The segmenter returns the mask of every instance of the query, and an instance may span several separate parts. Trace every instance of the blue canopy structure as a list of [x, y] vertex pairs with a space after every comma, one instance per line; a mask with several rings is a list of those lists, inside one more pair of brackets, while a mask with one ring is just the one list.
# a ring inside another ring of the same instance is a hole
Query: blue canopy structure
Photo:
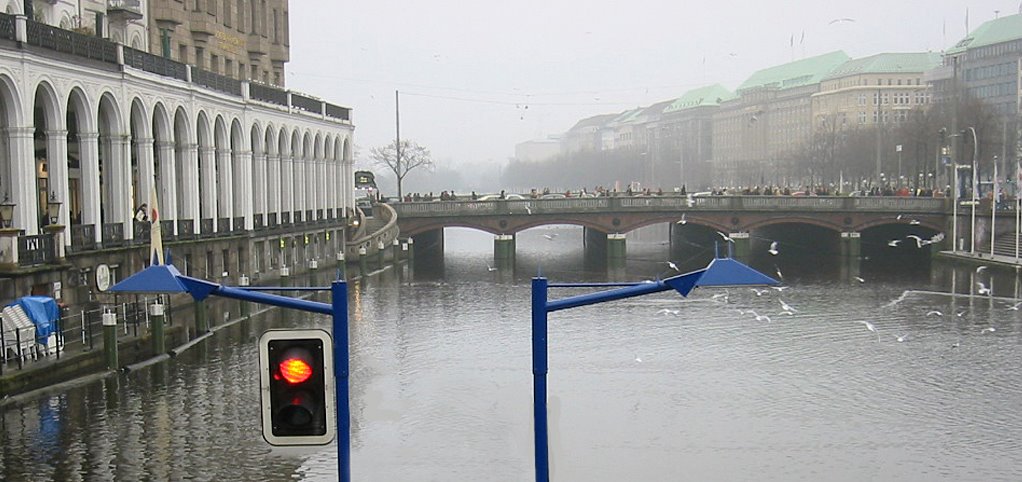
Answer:
[[183, 293], [189, 291], [181, 279], [183, 275], [171, 264], [154, 264], [111, 286], [108, 291], [123, 293]]

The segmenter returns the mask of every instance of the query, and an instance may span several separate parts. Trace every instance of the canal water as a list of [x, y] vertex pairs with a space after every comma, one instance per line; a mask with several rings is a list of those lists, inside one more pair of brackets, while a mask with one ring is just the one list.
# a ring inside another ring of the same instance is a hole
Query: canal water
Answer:
[[[759, 256], [752, 263], [766, 272], [783, 271], [786, 289], [755, 292], [749, 288], [696, 290], [688, 299], [667, 293], [553, 313], [550, 320], [550, 409], [552, 477], [556, 480], [787, 480], [1022, 481], [1022, 331], [1019, 312], [1009, 308], [1019, 290], [1016, 274], [941, 265], [904, 265], [883, 257], [862, 261], [861, 282], [831, 262], [788, 251], [777, 257]], [[629, 242], [629, 263], [609, 271], [583, 258], [579, 228], [534, 229], [519, 235], [517, 271], [492, 270], [492, 237], [463, 229], [446, 232], [447, 254], [442, 264], [420, 261], [350, 285], [352, 360], [352, 475], [358, 481], [516, 481], [533, 479], [529, 301], [531, 276], [540, 273], [554, 281], [638, 279], [670, 275], [665, 260], [704, 262], [696, 253], [674, 253], [657, 240]], [[275, 311], [224, 330], [173, 360], [127, 374], [70, 387], [3, 408], [0, 433], [0, 480], [334, 480], [336, 447], [295, 450], [272, 449], [260, 438], [256, 338], [268, 327], [329, 327], [327, 318]], [[973, 296], [980, 284], [993, 288], [993, 296]], [[783, 315], [781, 300], [796, 311]]]

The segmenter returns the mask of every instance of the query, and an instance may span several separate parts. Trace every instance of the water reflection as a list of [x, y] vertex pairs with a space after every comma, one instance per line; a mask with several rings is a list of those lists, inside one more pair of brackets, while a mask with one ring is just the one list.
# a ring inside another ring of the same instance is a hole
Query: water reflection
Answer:
[[[935, 263], [931, 266], [898, 265], [896, 258], [863, 260], [858, 283], [844, 273], [839, 261], [792, 255], [775, 257], [755, 255], [751, 264], [764, 271], [783, 270], [788, 289], [757, 294], [747, 289], [730, 289], [727, 304], [711, 299], [718, 291], [697, 291], [684, 300], [671, 293], [555, 313], [550, 322], [550, 394], [554, 476], [566, 480], [793, 480], [1019, 480], [1022, 430], [1015, 422], [1022, 410], [1018, 311], [1008, 309], [1021, 284], [1016, 273]], [[540, 228], [518, 235], [515, 270], [488, 271], [493, 239], [484, 233], [449, 230], [444, 260], [417, 259], [414, 270], [404, 266], [349, 286], [354, 480], [532, 480], [531, 389], [528, 310], [529, 277], [539, 272], [556, 281], [638, 279], [660, 275], [666, 259], [685, 260], [659, 241], [629, 242], [627, 264], [614, 270], [600, 269], [582, 252], [580, 228], [557, 228], [560, 235], [549, 241]], [[86, 384], [3, 410], [0, 434], [0, 478], [7, 480], [333, 480], [334, 446], [295, 452], [269, 449], [259, 434], [256, 337], [269, 327], [329, 326], [329, 319], [275, 311], [222, 331], [176, 359], [135, 372]], [[772, 323], [756, 322], [747, 310], [771, 315]], [[978, 281], [991, 288], [993, 296], [977, 296]], [[799, 311], [781, 316], [780, 299]], [[858, 321], [871, 321], [881, 336], [877, 338]], [[680, 316], [656, 315], [661, 308], [678, 309]], [[693, 250], [692, 263], [706, 262]]]

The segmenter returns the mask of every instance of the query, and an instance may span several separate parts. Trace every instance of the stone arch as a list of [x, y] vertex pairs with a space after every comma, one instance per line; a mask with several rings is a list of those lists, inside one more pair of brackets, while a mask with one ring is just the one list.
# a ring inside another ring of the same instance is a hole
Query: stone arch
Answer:
[[234, 118], [230, 121], [229, 144], [231, 155], [229, 159], [231, 174], [228, 180], [231, 188], [232, 210], [232, 228], [237, 229], [243, 229], [245, 225], [236, 225], [234, 220], [248, 215], [251, 211], [246, 209], [246, 204], [251, 204], [251, 195], [248, 188], [252, 181], [245, 182], [251, 177], [252, 167], [252, 152], [247, 149], [245, 135], [239, 119]]
[[[190, 114], [182, 107], [177, 107], [174, 116], [174, 143], [175, 163], [177, 170], [175, 190], [177, 194], [177, 209], [179, 225], [177, 229], [177, 235], [194, 233], [199, 218], [198, 201], [198, 166], [196, 145], [193, 139], [193, 132]], [[182, 227], [189, 231], [182, 233]]]
[[68, 192], [65, 204], [70, 217], [70, 225], [92, 226], [92, 236], [85, 236], [77, 240], [70, 236], [71, 245], [77, 242], [90, 243], [99, 240], [99, 172], [97, 162], [98, 154], [97, 133], [90, 100], [82, 87], [75, 86], [68, 93], [64, 123], [67, 133], [66, 143], [67, 147], [67, 159], [65, 168], [68, 173]]
[[[18, 142], [12, 135], [14, 129], [24, 125], [23, 106], [23, 100], [16, 83], [5, 74], [0, 74], [0, 130], [0, 174], [0, 201], [7, 200], [15, 201], [21, 197], [21, 192], [24, 187], [22, 183], [13, 182], [16, 174], [20, 169], [14, 164], [26, 157], [19, 152]], [[18, 210], [14, 215], [13, 222], [12, 226], [17, 227], [26, 226], [35, 223], [24, 223], [28, 218]]]
[[34, 205], [36, 225], [39, 230], [50, 222], [47, 214], [50, 198], [62, 201], [66, 198], [66, 161], [61, 160], [66, 157], [66, 134], [62, 132], [63, 122], [60, 101], [51, 83], [45, 80], [37, 84], [34, 94], [32, 107], [33, 119], [32, 152], [31, 156], [33, 173], [27, 186], [34, 199]]
[[288, 134], [285, 127], [280, 126], [277, 139], [277, 149], [279, 168], [278, 170], [280, 187], [279, 220], [281, 224], [290, 219], [291, 215], [293, 195], [292, 182], [291, 162], [290, 158], [291, 154]]
[[[135, 212], [141, 210], [139, 222], [148, 218], [150, 206], [152, 202], [151, 193], [155, 181], [152, 127], [148, 110], [142, 99], [136, 96], [131, 102], [129, 116], [131, 183], [131, 195], [132, 219], [135, 220]], [[148, 229], [145, 225], [132, 222], [133, 230], [133, 238], [142, 234], [141, 230]]]
[[314, 217], [315, 201], [318, 191], [318, 181], [315, 175], [315, 170], [316, 162], [314, 156], [314, 148], [311, 133], [306, 129], [302, 135], [302, 149], [299, 173], [296, 180], [295, 188], [300, 200], [298, 204], [299, 209], [303, 210], [304, 219], [307, 221]]
[[232, 217], [233, 204], [231, 188], [232, 167], [231, 162], [232, 153], [225, 120], [222, 115], [218, 114], [213, 121], [213, 132], [215, 153], [214, 162], [216, 173], [213, 179], [216, 195], [216, 216], [219, 231], [222, 226], [220, 220], [228, 219]]
[[199, 189], [199, 216], [200, 224], [199, 229], [201, 233], [213, 232], [217, 217], [217, 185], [216, 152], [212, 122], [206, 111], [201, 110], [197, 113], [195, 129], [198, 153], [198, 174], [197, 185]]
[[144, 50], [144, 46], [143, 39], [140, 33], [136, 32], [131, 37], [130, 47], [137, 50]]
[[102, 228], [102, 239], [106, 242], [118, 243], [125, 238], [125, 227], [130, 220], [129, 194], [130, 184], [130, 161], [127, 155], [127, 142], [125, 124], [122, 118], [122, 112], [116, 97], [112, 92], [107, 91], [100, 95], [98, 106], [99, 159], [100, 193], [100, 216]]
[[[153, 174], [157, 200], [150, 200], [150, 208], [158, 207], [159, 211], [157, 215], [160, 220], [173, 220], [177, 219], [176, 182], [177, 174], [173, 136], [173, 131], [169, 114], [163, 102], [157, 102], [153, 107], [152, 119], [153, 157], [154, 161]], [[171, 236], [175, 230], [171, 228], [166, 234]]]

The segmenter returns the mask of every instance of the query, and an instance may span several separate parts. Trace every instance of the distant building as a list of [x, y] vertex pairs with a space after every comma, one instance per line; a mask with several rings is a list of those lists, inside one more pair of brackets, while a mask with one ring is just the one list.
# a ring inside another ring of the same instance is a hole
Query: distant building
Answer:
[[79, 33], [101, 37], [140, 50], [147, 50], [148, 36], [148, 28], [145, 22], [139, 22], [146, 14], [146, 2], [139, 0], [0, 0], [6, 6], [3, 12], [12, 15], [25, 15], [32, 20]]
[[550, 136], [544, 139], [537, 139], [526, 141], [516, 144], [515, 149], [515, 158], [520, 161], [531, 162], [538, 162], [547, 160], [555, 157], [561, 153], [561, 136]]
[[940, 53], [883, 53], [848, 61], [838, 67], [822, 80], [819, 92], [812, 95], [813, 129], [845, 128], [904, 122], [908, 120], [911, 110], [929, 104], [931, 100], [929, 86], [923, 79], [924, 73], [939, 65], [941, 61]]
[[935, 94], [940, 101], [951, 99], [958, 93], [956, 86], [993, 108], [1001, 116], [1017, 116], [1021, 112], [1022, 96], [1020, 77], [1022, 73], [1022, 14], [1001, 17], [984, 23], [945, 52], [942, 66], [931, 72], [930, 78], [935, 86]]
[[677, 99], [654, 105], [660, 107], [660, 117], [652, 126], [656, 141], [651, 143], [654, 158], [661, 164], [678, 164], [677, 174], [678, 184], [691, 187], [708, 185], [711, 181], [710, 162], [713, 158], [713, 117], [720, 107], [721, 103], [733, 97], [733, 92], [718, 84], [690, 90]]
[[580, 120], [562, 136], [562, 150], [565, 154], [569, 154], [582, 151], [598, 151], [603, 150], [603, 145], [602, 130], [605, 124], [621, 114], [602, 114]]
[[795, 166], [793, 150], [804, 144], [811, 134], [812, 119], [811, 96], [820, 91], [820, 82], [838, 67], [848, 61], [849, 57], [841, 50], [784, 64], [757, 71], [738, 87], [734, 98], [722, 102], [713, 122], [713, 154], [714, 176], [717, 184], [728, 185], [771, 183], [781, 183], [786, 181], [785, 177], [794, 174]]

